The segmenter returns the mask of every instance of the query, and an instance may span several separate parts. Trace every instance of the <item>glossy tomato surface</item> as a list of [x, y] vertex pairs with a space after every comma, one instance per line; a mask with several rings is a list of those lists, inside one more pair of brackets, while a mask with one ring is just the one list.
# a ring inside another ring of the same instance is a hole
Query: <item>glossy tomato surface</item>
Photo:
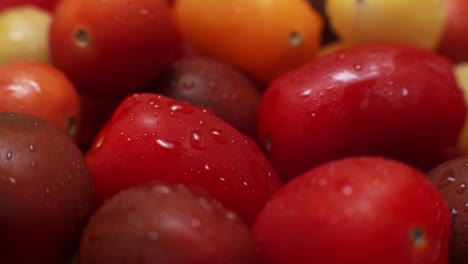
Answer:
[[253, 220], [269, 198], [280, 185], [277, 175], [264, 155], [252, 139], [242, 134], [207, 110], [195, 107], [186, 103], [155, 94], [135, 94], [126, 98], [117, 108], [110, 120], [97, 137], [94, 145], [86, 155], [86, 159], [93, 176], [97, 195], [100, 202], [126, 188], [152, 180], [161, 180], [204, 188], [210, 196], [218, 200], [227, 208], [239, 214], [249, 223]]
[[289, 179], [319, 164], [335, 159], [352, 155], [382, 155], [404, 161], [419, 168], [430, 169], [444, 159], [446, 148], [455, 144], [466, 117], [466, 106], [462, 91], [457, 84], [452, 67], [444, 58], [427, 50], [398, 44], [369, 44], [346, 49], [321, 57], [278, 78], [268, 87], [262, 99], [259, 116], [259, 135], [268, 156], [282, 177]]
[[178, 39], [171, 18], [168, 3], [164, 0], [138, 0], [130, 1], [124, 0], [106, 1], [84, 0], [63, 0], [57, 7], [53, 17], [50, 29], [50, 50], [52, 62], [69, 76], [83, 94], [104, 98], [120, 98], [140, 89], [148, 82], [159, 75], [163, 69], [175, 59], [178, 51]]
[[260, 256], [264, 264], [296, 263], [333, 264], [343, 263], [352, 264], [369, 264], [373, 263], [386, 264], [448, 264], [450, 225], [449, 209], [442, 195], [423, 173], [403, 163], [383, 158], [382, 157], [351, 157], [324, 164], [297, 177], [276, 192], [255, 222], [253, 231], [258, 244]]
[[109, 199], [95, 214], [90, 221], [82, 238], [79, 254], [79, 264], [99, 264], [104, 263], [127, 264], [143, 264], [160, 263], [183, 264], [253, 264], [258, 263], [255, 247], [255, 241], [249, 228], [236, 214], [226, 209], [217, 201], [209, 197], [201, 190], [184, 186], [180, 184], [175, 185], [159, 182], [152, 182], [130, 188]]

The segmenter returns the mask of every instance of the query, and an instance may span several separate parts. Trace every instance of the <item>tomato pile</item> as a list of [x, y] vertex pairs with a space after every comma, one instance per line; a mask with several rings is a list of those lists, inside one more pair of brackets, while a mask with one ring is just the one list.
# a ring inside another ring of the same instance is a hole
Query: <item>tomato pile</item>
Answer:
[[248, 0], [2, 0], [0, 8], [0, 263], [75, 264], [217, 263], [278, 264], [288, 263], [361, 264], [468, 264], [468, 46], [468, 0]]

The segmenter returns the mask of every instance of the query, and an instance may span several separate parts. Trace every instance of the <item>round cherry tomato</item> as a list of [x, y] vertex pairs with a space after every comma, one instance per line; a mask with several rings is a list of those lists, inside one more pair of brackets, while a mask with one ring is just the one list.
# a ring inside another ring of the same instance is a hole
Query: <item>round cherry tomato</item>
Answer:
[[195, 188], [188, 188], [183, 185], [175, 185], [159, 182], [152, 182], [133, 187], [118, 194], [107, 200], [91, 219], [84, 233], [79, 250], [79, 264], [90, 264], [115, 263], [123, 264], [150, 263], [193, 264], [258, 264], [255, 246], [255, 242], [248, 226], [234, 213], [225, 209], [220, 203]]
[[323, 27], [323, 20], [316, 10], [311, 7], [307, 1], [301, 0], [277, 0], [273, 1], [255, 0], [244, 1], [230, 0], [204, 0], [202, 5], [198, 0], [176, 0], [174, 6], [174, 16], [183, 36], [202, 52], [234, 65], [248, 72], [261, 81], [269, 81], [278, 75], [299, 65], [313, 58], [319, 47], [321, 40], [321, 34]]
[[0, 112], [19, 112], [34, 115], [54, 125], [76, 140], [80, 130], [81, 120], [81, 108], [80, 99], [74, 86], [62, 72], [49, 64], [36, 61], [17, 61], [0, 67]]
[[257, 242], [262, 263], [267, 264], [301, 263], [327, 264], [336, 263], [359, 264], [448, 264], [448, 259], [450, 228], [450, 217], [447, 205], [442, 195], [423, 173], [403, 163], [377, 157], [348, 157], [348, 158], [327, 163], [298, 176], [275, 193], [257, 219], [253, 227], [253, 232]]
[[86, 159], [94, 179], [96, 194], [100, 202], [126, 188], [152, 180], [161, 180], [204, 188], [210, 196], [218, 200], [227, 208], [239, 214], [250, 224], [269, 198], [280, 185], [278, 178], [267, 159], [252, 139], [242, 134], [208, 110], [199, 108], [186, 103], [155, 94], [135, 94], [128, 97], [119, 105], [111, 118], [98, 135], [93, 146], [86, 154]]
[[452, 66], [443, 58], [428, 50], [404, 45], [390, 44], [369, 44], [350, 48], [346, 48], [320, 58], [282, 76], [271, 83], [261, 101], [259, 112], [259, 134], [267, 154], [280, 175], [288, 179], [324, 162], [352, 155], [381, 155], [404, 161], [424, 170], [430, 169], [445, 159], [447, 148], [455, 145], [464, 123], [467, 109], [462, 91], [457, 84]]
[[215, 59], [201, 56], [193, 56], [175, 61], [162, 76], [162, 77], [152, 90], [174, 99], [182, 101], [187, 101], [193, 105], [202, 106], [206, 107], [213, 111], [216, 115], [232, 125], [240, 131], [249, 136], [256, 137], [258, 106], [260, 101], [261, 95], [260, 89], [242, 74], [239, 70], [232, 66]]
[[85, 0], [62, 0], [58, 6], [53, 17], [50, 32], [50, 50], [52, 62], [67, 74], [82, 93], [96, 97], [111, 98], [120, 98], [140, 89], [151, 80], [159, 75], [163, 69], [167, 66], [176, 58], [179, 46], [177, 34], [174, 28], [170, 14], [170, 9], [166, 0], [121, 0], [107, 1]]

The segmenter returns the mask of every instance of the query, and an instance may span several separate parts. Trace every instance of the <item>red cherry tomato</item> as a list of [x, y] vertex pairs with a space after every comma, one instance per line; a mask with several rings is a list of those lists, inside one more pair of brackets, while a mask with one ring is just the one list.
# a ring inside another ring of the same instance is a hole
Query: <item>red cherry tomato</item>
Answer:
[[271, 199], [254, 224], [253, 231], [257, 241], [263, 264], [303, 263], [328, 264], [342, 263], [351, 264], [448, 264], [448, 258], [450, 227], [450, 217], [448, 207], [442, 195], [423, 173], [399, 162], [377, 157], [356, 157], [330, 162], [305, 173], [283, 186]]
[[466, 116], [466, 107], [462, 92], [456, 82], [452, 67], [445, 59], [427, 50], [408, 46], [389, 44], [370, 44], [341, 50], [318, 59], [278, 78], [267, 89], [261, 101], [259, 113], [259, 135], [270, 159], [280, 175], [289, 179], [317, 165], [335, 159], [352, 155], [382, 155], [404, 161], [423, 169], [434, 168], [444, 157], [446, 148], [456, 143]]
[[82, 93], [96, 97], [111, 98], [120, 98], [140, 89], [151, 80], [159, 75], [163, 69], [167, 66], [176, 58], [179, 46], [177, 33], [173, 26], [168, 3], [164, 0], [121, 0], [107, 1], [85, 0], [64, 0], [57, 6], [50, 29], [50, 52], [53, 63], [63, 70], [76, 84]]
[[125, 99], [118, 107], [110, 120], [97, 137], [94, 145], [86, 155], [86, 159], [94, 179], [96, 193], [100, 202], [126, 188], [152, 180], [161, 180], [203, 188], [214, 198], [220, 201], [225, 207], [238, 213], [249, 223], [253, 220], [280, 183], [269, 162], [252, 139], [245, 136], [207, 110], [194, 107], [186, 103], [155, 94], [136, 94]]

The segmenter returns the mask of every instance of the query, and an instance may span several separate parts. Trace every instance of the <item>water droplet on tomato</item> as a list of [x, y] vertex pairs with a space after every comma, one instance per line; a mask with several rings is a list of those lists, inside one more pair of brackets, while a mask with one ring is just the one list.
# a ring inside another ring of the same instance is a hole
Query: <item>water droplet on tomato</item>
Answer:
[[344, 196], [348, 196], [352, 195], [353, 191], [353, 190], [352, 186], [348, 185], [344, 185], [346, 186], [343, 186], [341, 191]]
[[29, 144], [29, 148], [30, 152], [34, 152], [36, 149], [35, 145], [33, 144]]
[[8, 151], [6, 155], [6, 159], [9, 160], [11, 160], [13, 156], [13, 155], [12, 151]]
[[206, 199], [202, 197], [201, 197], [197, 199], [200, 206], [206, 210], [206, 211], [211, 212], [213, 211], [213, 207], [212, 206], [207, 199]]
[[409, 93], [408, 89], [406, 88], [402, 88], [401, 94], [403, 95], [401, 96], [405, 96], [404, 97], [408, 95]]
[[298, 94], [299, 97], [308, 97], [312, 94], [312, 90], [310, 89], [305, 90], [303, 91]]
[[457, 181], [456, 180], [454, 176], [454, 171], [449, 169], [447, 170], [445, 170], [437, 185], [437, 186], [439, 189], [443, 189], [449, 185], [453, 182]]
[[15, 178], [10, 176], [9, 175], [8, 180], [9, 182], [13, 184], [16, 184], [17, 182]]
[[467, 188], [467, 184], [466, 183], [462, 183], [456, 188], [456, 192], [460, 194], [464, 193], [465, 192]]
[[212, 130], [211, 133], [212, 137], [219, 143], [223, 144], [227, 144], [228, 142], [228, 138], [223, 131], [219, 130]]
[[361, 71], [363, 68], [364, 67], [360, 64], [356, 64], [355, 66], [354, 64], [354, 69], [357, 71]]
[[167, 149], [173, 149], [175, 148], [175, 144], [169, 141], [162, 139], [157, 139], [156, 142], [160, 147]]
[[465, 202], [464, 205], [464, 211], [467, 212], [468, 212], [468, 202]]
[[206, 148], [206, 140], [204, 136], [202, 135], [200, 131], [193, 131], [191, 134], [190, 139], [190, 143], [192, 147], [198, 150], [205, 150]]
[[37, 168], [37, 163], [35, 161], [31, 161], [30, 167], [33, 168]]
[[152, 188], [153, 192], [164, 194], [169, 194], [173, 191], [172, 190], [169, 186], [163, 185], [158, 185]]
[[168, 102], [168, 106], [169, 106], [171, 111], [177, 112], [185, 114], [190, 114], [194, 112], [194, 110], [192, 106], [188, 103], [184, 102], [178, 102], [174, 101], [172, 102]]

